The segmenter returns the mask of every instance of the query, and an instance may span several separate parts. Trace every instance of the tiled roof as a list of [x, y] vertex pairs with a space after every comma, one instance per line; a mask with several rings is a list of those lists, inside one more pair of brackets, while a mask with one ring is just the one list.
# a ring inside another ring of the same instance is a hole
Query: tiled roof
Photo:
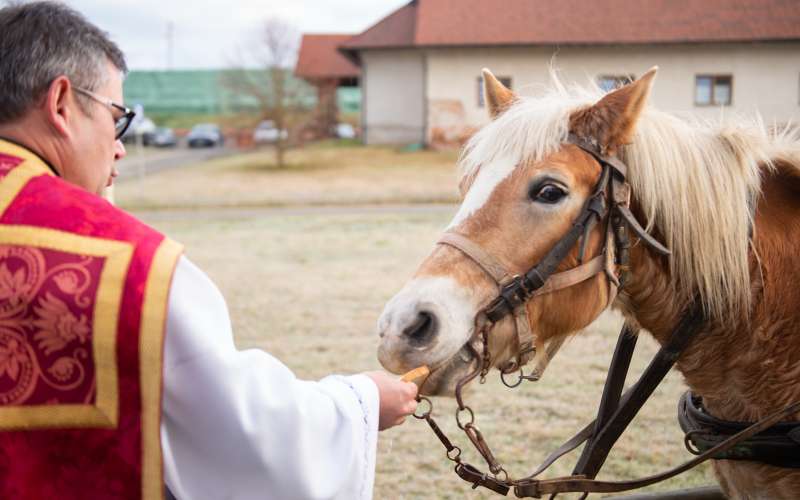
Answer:
[[406, 47], [414, 45], [415, 28], [417, 20], [417, 1], [412, 1], [381, 20], [370, 28], [360, 34], [354, 36], [340, 46], [343, 49], [381, 48], [396, 47]]
[[304, 34], [302, 40], [297, 63], [295, 69], [295, 76], [308, 79], [329, 78], [347, 78], [358, 77], [360, 73], [359, 68], [337, 51], [337, 47], [353, 36], [345, 34]]
[[800, 1], [795, 0], [469, 0], [414, 0], [379, 22], [371, 28], [342, 44], [342, 49], [351, 53], [360, 49], [388, 47], [407, 47], [583, 44], [629, 44], [800, 40]]

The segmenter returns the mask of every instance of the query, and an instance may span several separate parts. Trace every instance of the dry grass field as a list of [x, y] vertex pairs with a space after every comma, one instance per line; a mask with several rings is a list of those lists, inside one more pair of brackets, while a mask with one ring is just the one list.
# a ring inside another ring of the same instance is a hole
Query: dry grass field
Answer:
[[332, 204], [441, 203], [454, 202], [458, 196], [454, 167], [457, 153], [428, 151], [406, 152], [387, 147], [333, 146], [329, 144], [290, 151], [287, 155], [288, 168], [278, 169], [273, 165], [273, 152], [268, 149], [217, 159], [193, 166], [167, 171], [142, 179], [135, 178], [120, 184], [116, 194], [118, 205], [129, 209], [158, 208], [239, 207]]
[[[118, 185], [117, 197], [143, 219], [186, 245], [188, 255], [212, 277], [228, 300], [238, 347], [267, 349], [290, 366], [301, 378], [318, 379], [330, 373], [349, 373], [377, 369], [375, 323], [384, 303], [398, 290], [427, 253], [455, 210], [455, 205], [403, 207], [307, 207], [327, 202], [355, 205], [367, 202], [428, 201], [429, 193], [454, 193], [453, 153], [403, 153], [377, 148], [321, 149], [298, 153], [319, 163], [286, 171], [265, 170], [248, 163], [259, 157], [250, 155], [159, 174], [140, 184], [131, 181]], [[494, 374], [484, 386], [475, 385], [467, 398], [476, 412], [476, 421], [511, 474], [519, 477], [530, 472], [546, 455], [594, 417], [620, 320], [608, 315], [575, 337], [562, 349], [541, 381], [512, 390], [504, 388]], [[495, 499], [489, 490], [474, 490], [455, 476], [440, 444], [424, 423], [413, 419], [380, 435], [375, 493], [375, 499]], [[627, 479], [660, 471], [688, 459], [676, 420], [676, 402], [684, 387], [679, 374], [670, 374], [612, 453], [600, 478]], [[480, 459], [455, 430], [453, 400], [436, 399], [435, 416], [447, 433], [465, 447], [466, 461], [484, 467]], [[708, 466], [704, 466], [646, 491], [666, 490], [713, 483]], [[651, 338], [641, 338], [631, 374], [639, 374], [656, 348]], [[568, 474], [577, 456], [556, 464], [546, 475]], [[251, 208], [256, 205], [306, 205], [299, 208]], [[148, 207], [207, 207], [197, 210], [144, 209]], [[222, 205], [243, 206], [238, 209], [213, 209]]]

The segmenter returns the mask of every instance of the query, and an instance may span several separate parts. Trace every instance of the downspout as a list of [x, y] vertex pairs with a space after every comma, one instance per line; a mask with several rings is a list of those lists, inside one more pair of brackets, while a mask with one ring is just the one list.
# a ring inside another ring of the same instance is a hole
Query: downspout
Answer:
[[430, 119], [428, 114], [429, 108], [428, 91], [429, 87], [428, 70], [428, 52], [424, 50], [423, 55], [423, 123], [422, 132], [423, 134], [421, 142], [425, 147], [429, 146], [429, 123]]

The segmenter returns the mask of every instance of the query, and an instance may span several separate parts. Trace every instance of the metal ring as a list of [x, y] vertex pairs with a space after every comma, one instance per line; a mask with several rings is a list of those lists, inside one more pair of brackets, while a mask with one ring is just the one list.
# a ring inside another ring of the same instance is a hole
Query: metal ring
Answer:
[[[474, 412], [470, 407], [466, 406], [465, 407], [457, 409], [456, 414], [456, 419], [458, 427], [462, 430], [466, 430], [465, 426], [473, 424], [475, 420]], [[470, 420], [463, 425], [460, 418], [462, 411], [467, 411], [470, 415]]]
[[[509, 372], [500, 372], [500, 377], [503, 384], [507, 387], [512, 389], [517, 387], [523, 382], [524, 378], [521, 368], [519, 371]], [[510, 383], [506, 380], [505, 376], [514, 373], [518, 373], [518, 378], [516, 383]]]
[[[446, 455], [448, 459], [454, 462], [459, 463], [460, 463], [460, 458], [462, 451], [458, 446], [453, 446], [453, 448], [452, 448], [446, 452]], [[456, 452], [452, 457], [451, 455], [453, 451], [457, 451]]]
[[[431, 401], [426, 397], [422, 396], [417, 399], [418, 405], [415, 411], [412, 415], [418, 419], [425, 419], [430, 416], [432, 412], [433, 406]], [[427, 403], [428, 406], [427, 410], [418, 415], [418, 412], [422, 402]]]
[[[497, 473], [493, 473], [495, 478], [499, 481], [503, 482], [507, 482], [509, 481], [509, 477], [507, 472], [504, 468], [500, 467], [499, 471]], [[503, 474], [503, 478], [501, 479], [499, 474]]]
[[699, 434], [702, 433], [698, 430], [693, 430], [689, 432], [684, 436], [684, 443], [687, 450], [694, 455], [699, 455], [703, 452], [698, 448], [697, 448], [692, 439], [695, 434]]

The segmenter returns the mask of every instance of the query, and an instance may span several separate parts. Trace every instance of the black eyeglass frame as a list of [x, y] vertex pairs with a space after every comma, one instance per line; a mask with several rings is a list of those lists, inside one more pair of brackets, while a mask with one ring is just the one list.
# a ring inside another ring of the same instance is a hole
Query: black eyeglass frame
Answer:
[[129, 127], [136, 115], [135, 111], [123, 105], [118, 104], [107, 98], [99, 95], [87, 89], [75, 86], [72, 88], [77, 92], [86, 96], [108, 107], [113, 110], [121, 111], [124, 114], [115, 120], [115, 140], [118, 140], [122, 137]]

